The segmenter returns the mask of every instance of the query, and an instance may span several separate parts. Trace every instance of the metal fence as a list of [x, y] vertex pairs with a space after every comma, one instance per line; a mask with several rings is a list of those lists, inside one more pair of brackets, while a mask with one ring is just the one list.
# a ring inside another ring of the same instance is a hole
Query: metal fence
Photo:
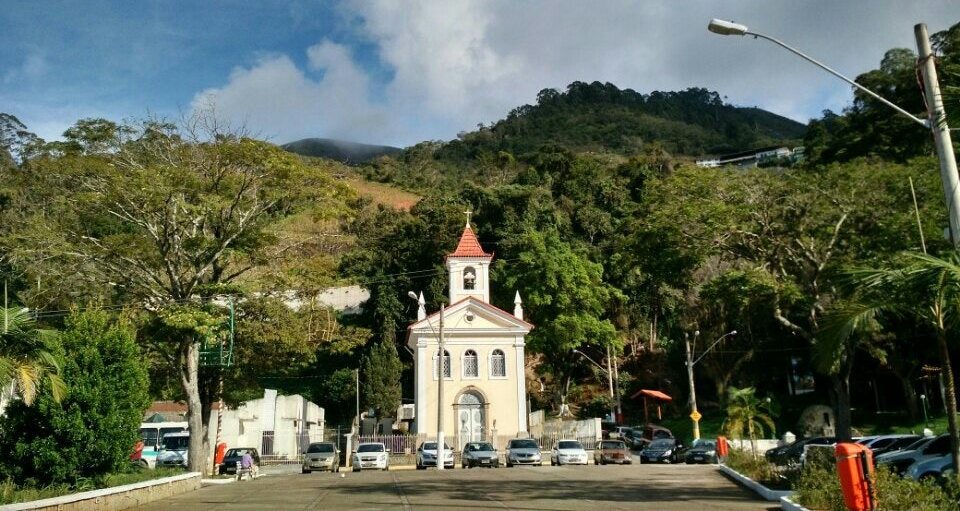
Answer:
[[354, 446], [360, 443], [371, 442], [379, 442], [384, 444], [388, 451], [392, 454], [415, 454], [418, 447], [422, 442], [428, 440], [426, 435], [418, 434], [407, 434], [403, 435], [373, 435], [357, 436]]
[[321, 431], [284, 433], [266, 432], [262, 434], [261, 441], [258, 447], [262, 464], [298, 464], [302, 462], [303, 455], [310, 443], [321, 442], [334, 442], [342, 453], [346, 448], [345, 439], [338, 428], [328, 428]]

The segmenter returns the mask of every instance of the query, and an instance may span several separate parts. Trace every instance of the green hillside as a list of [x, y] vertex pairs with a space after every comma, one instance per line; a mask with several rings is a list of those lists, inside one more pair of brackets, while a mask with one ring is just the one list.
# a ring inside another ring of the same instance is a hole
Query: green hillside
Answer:
[[484, 153], [508, 152], [517, 156], [536, 151], [546, 144], [558, 145], [573, 152], [588, 151], [607, 151], [624, 154], [635, 153], [650, 143], [657, 143], [674, 155], [696, 156], [738, 151], [802, 138], [806, 130], [803, 124], [758, 108], [737, 107], [724, 103], [718, 93], [699, 88], [693, 88], [677, 92], [653, 92], [645, 95], [629, 89], [620, 90], [614, 84], [574, 82], [563, 92], [546, 88], [538, 94], [536, 104], [517, 107], [502, 120], [474, 132], [463, 134], [457, 139], [446, 144], [437, 154], [438, 158], [453, 161], [475, 160]]

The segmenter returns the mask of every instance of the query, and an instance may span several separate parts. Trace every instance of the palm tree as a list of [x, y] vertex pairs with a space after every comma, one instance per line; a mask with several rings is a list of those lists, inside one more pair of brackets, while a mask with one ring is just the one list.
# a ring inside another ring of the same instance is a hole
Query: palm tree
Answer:
[[28, 405], [32, 405], [44, 383], [48, 385], [54, 400], [58, 402], [66, 395], [66, 386], [60, 376], [60, 365], [54, 353], [55, 332], [38, 328], [36, 322], [26, 309], [0, 309], [3, 323], [0, 332], [0, 389], [17, 394]]
[[751, 446], [754, 458], [757, 458], [756, 445], [756, 439], [768, 429], [771, 433], [775, 432], [775, 425], [772, 416], [771, 403], [769, 399], [761, 399], [756, 396], [756, 388], [748, 387], [740, 389], [731, 386], [728, 390], [727, 416], [722, 427], [726, 434], [735, 439], [742, 439], [745, 432], [751, 442]]
[[908, 251], [886, 267], [875, 269], [853, 269], [843, 272], [845, 282], [853, 291], [852, 302], [835, 307], [824, 316], [822, 332], [818, 339], [818, 352], [822, 365], [828, 361], [832, 353], [848, 352], [851, 341], [858, 339], [859, 334], [876, 329], [885, 314], [906, 315], [931, 328], [935, 333], [943, 371], [949, 434], [951, 438], [951, 454], [954, 466], [960, 466], [960, 437], [958, 433], [956, 392], [948, 344], [948, 335], [960, 322], [960, 255], [949, 253], [941, 257]]

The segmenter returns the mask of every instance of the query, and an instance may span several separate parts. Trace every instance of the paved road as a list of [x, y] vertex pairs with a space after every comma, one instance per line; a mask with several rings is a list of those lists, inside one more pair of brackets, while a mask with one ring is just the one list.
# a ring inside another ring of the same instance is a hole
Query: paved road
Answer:
[[388, 472], [345, 473], [343, 477], [327, 473], [273, 475], [250, 481], [205, 487], [194, 492], [156, 502], [143, 508], [149, 510], [291, 510], [334, 509], [338, 510], [451, 509], [466, 511], [478, 509], [549, 510], [757, 510], [780, 509], [771, 503], [758, 500], [752, 493], [742, 489], [710, 466], [662, 465], [635, 465], [629, 466], [527, 467], [436, 471], [395, 470]]

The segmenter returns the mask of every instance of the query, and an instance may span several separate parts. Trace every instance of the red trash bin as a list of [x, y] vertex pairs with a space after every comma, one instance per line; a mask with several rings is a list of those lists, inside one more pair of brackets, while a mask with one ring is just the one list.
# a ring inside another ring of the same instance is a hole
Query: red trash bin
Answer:
[[725, 436], [717, 436], [717, 443], [716, 447], [718, 457], [726, 457], [729, 451], [729, 447]]
[[876, 505], [872, 486], [874, 477], [872, 451], [860, 444], [844, 442], [836, 444], [835, 451], [838, 475], [846, 506], [851, 511], [873, 511]]
[[215, 464], [222, 464], [227, 446], [222, 442], [217, 444], [215, 454]]

